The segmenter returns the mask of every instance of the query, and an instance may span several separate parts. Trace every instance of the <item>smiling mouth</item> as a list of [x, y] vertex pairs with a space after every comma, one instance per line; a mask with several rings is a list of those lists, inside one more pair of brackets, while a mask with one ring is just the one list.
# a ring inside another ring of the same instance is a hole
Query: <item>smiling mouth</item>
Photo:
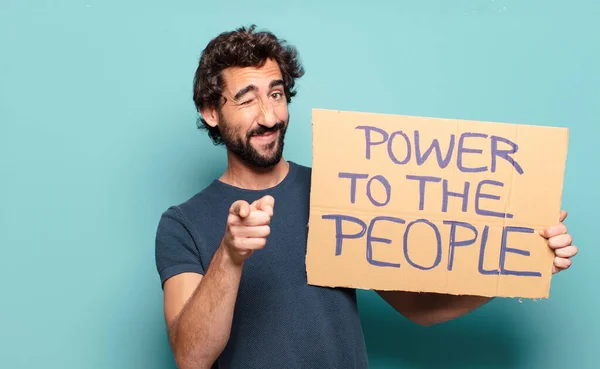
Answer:
[[254, 138], [260, 141], [269, 141], [273, 139], [277, 134], [277, 131], [269, 131], [271, 132], [266, 132], [261, 134], [253, 135], [252, 138]]

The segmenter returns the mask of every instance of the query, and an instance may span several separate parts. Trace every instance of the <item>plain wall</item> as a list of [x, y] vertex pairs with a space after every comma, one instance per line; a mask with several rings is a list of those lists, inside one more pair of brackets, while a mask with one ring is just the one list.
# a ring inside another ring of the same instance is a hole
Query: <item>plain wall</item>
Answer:
[[599, 137], [600, 133], [600, 22], [598, 1], [449, 0], [373, 1], [212, 1], [92, 0], [34, 1], [0, 0], [0, 276], [2, 283], [0, 310], [0, 368], [174, 369], [162, 315], [162, 294], [154, 263], [154, 237], [159, 216], [168, 206], [188, 199], [221, 173], [226, 163], [223, 149], [212, 145], [205, 132], [196, 130], [197, 115], [191, 99], [192, 81], [199, 56], [206, 43], [220, 32], [253, 23], [276, 33], [298, 47], [307, 73], [299, 82], [298, 95], [290, 107], [291, 121], [285, 152], [286, 158], [311, 166], [311, 107], [569, 127], [570, 137], [562, 207], [570, 212], [566, 222], [580, 251], [571, 270], [554, 277], [549, 300], [498, 299], [469, 315], [438, 327], [420, 328], [394, 312], [371, 291], [360, 291], [360, 305], [372, 368], [597, 368], [600, 343], [600, 303], [597, 266], [600, 256], [597, 209], [600, 205]]

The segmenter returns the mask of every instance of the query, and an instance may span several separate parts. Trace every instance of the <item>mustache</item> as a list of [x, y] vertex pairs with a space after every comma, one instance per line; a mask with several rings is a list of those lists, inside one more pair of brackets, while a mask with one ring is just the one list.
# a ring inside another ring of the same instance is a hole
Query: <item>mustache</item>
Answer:
[[266, 133], [281, 131], [285, 128], [285, 124], [282, 120], [271, 127], [259, 126], [255, 129], [248, 132], [246, 136], [247, 136], [247, 139], [251, 138], [252, 136], [265, 134]]

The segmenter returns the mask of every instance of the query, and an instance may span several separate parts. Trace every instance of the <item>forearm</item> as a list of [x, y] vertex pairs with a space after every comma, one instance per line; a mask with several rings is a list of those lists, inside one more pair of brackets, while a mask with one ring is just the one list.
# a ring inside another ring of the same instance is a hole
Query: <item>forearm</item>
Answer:
[[223, 350], [229, 338], [236, 299], [243, 266], [233, 263], [224, 248], [220, 247], [215, 254], [204, 276], [193, 294], [170, 330], [171, 343], [178, 366], [183, 369], [192, 368], [209, 368]]
[[490, 301], [491, 297], [462, 295], [458, 295], [396, 291], [378, 291], [379, 295], [383, 298], [393, 307], [399, 312], [411, 320], [419, 324], [426, 326], [448, 321], [457, 318], [470, 312]]

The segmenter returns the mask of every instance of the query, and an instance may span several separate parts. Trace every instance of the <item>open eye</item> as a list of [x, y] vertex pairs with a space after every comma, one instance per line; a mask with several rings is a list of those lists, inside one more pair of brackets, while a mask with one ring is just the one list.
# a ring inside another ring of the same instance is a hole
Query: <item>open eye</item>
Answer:
[[273, 92], [271, 95], [272, 98], [276, 100], [280, 100], [283, 96], [283, 93], [278, 91], [277, 92]]

